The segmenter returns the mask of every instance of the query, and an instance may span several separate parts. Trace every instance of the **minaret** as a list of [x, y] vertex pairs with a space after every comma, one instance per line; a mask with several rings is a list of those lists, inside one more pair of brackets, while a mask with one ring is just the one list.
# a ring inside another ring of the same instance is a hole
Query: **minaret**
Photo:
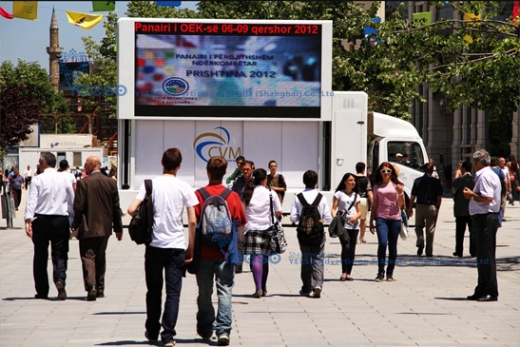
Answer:
[[50, 27], [50, 47], [47, 47], [47, 52], [49, 55], [49, 73], [51, 84], [53, 85], [56, 92], [59, 90], [59, 61], [63, 48], [59, 46], [59, 30], [54, 8], [53, 7], [52, 17]]

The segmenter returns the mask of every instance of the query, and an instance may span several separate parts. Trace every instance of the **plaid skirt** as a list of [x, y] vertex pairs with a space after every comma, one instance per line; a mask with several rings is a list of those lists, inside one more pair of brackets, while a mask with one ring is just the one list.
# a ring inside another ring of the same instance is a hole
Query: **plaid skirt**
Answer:
[[249, 254], [257, 254], [270, 255], [272, 251], [270, 245], [270, 237], [267, 231], [249, 230], [244, 236], [242, 245], [241, 250], [244, 255]]

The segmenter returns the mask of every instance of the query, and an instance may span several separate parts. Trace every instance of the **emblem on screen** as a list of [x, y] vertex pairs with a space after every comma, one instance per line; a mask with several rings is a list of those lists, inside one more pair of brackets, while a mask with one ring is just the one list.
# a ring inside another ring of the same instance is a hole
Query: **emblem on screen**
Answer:
[[217, 156], [225, 157], [224, 158], [229, 161], [234, 161], [236, 157], [241, 155], [241, 147], [234, 148], [229, 145], [230, 141], [230, 136], [229, 131], [225, 128], [220, 126], [213, 129], [217, 131], [220, 130], [225, 134], [221, 135], [216, 132], [207, 132], [199, 135], [194, 139], [193, 145], [198, 157], [202, 159], [205, 163], [212, 157]]
[[184, 94], [189, 90], [189, 86], [188, 82], [180, 78], [176, 77], [172, 77], [165, 80], [162, 85], [163, 90], [168, 94], [174, 96], [179, 96]]

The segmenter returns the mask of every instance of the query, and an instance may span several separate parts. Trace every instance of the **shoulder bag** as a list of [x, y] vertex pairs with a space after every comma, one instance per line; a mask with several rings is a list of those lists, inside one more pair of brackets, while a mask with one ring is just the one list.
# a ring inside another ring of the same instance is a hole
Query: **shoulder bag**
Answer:
[[287, 247], [287, 241], [285, 237], [284, 233], [278, 221], [275, 221], [273, 207], [273, 199], [270, 190], [269, 194], [270, 202], [270, 208], [271, 220], [272, 224], [268, 230], [268, 233], [270, 237], [270, 245], [272, 252], [282, 254], [286, 251]]

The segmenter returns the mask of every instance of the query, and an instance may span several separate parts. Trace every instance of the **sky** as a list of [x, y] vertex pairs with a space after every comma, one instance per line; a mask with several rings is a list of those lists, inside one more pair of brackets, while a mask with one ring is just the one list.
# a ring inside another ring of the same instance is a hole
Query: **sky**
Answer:
[[[49, 67], [49, 57], [45, 48], [49, 46], [50, 36], [49, 29], [52, 16], [52, 10], [54, 6], [59, 28], [59, 46], [63, 48], [63, 53], [69, 53], [74, 49], [77, 53], [86, 52], [81, 38], [90, 36], [99, 43], [105, 35], [105, 29], [103, 25], [105, 18], [91, 30], [86, 30], [68, 23], [65, 10], [88, 13], [108, 15], [108, 12], [92, 12], [92, 1], [38, 1], [38, 17], [37, 21], [15, 18], [9, 20], [0, 16], [0, 62], [11, 60], [16, 67], [18, 59], [30, 62], [37, 62], [48, 71]], [[116, 1], [116, 12], [119, 17], [124, 17], [126, 12], [129, 1]], [[13, 1], [0, 1], [0, 6], [8, 12], [12, 13]], [[196, 1], [182, 1], [181, 7], [196, 10]]]

